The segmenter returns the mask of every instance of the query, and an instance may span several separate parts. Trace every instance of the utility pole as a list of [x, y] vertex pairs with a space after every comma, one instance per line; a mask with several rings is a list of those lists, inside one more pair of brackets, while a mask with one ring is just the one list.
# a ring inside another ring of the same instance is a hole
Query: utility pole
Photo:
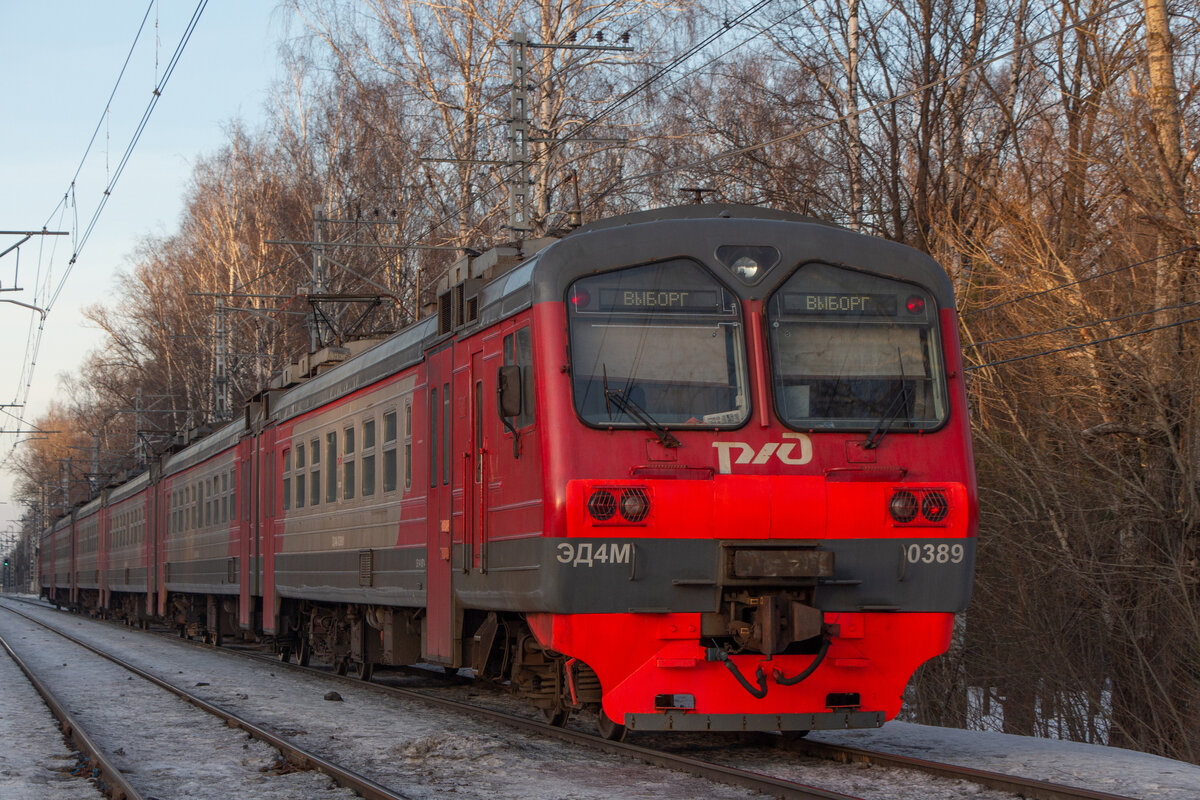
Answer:
[[135, 416], [134, 436], [135, 442], [135, 457], [137, 465], [140, 468], [145, 466], [147, 460], [145, 440], [142, 434], [143, 426], [143, 397], [142, 386], [136, 388], [134, 412]]
[[213, 345], [213, 412], [215, 420], [223, 422], [230, 419], [231, 399], [231, 387], [228, 370], [228, 342], [224, 298], [217, 298], [215, 302]]
[[507, 176], [509, 216], [508, 226], [516, 240], [531, 231], [529, 212], [529, 192], [531, 184], [529, 169], [529, 104], [528, 100], [529, 78], [529, 48], [528, 35], [524, 32], [514, 34], [508, 43], [510, 47], [510, 75], [511, 85], [507, 167], [511, 170]]
[[[19, 280], [19, 267], [20, 247], [35, 236], [64, 236], [69, 235], [69, 231], [50, 231], [44, 228], [39, 231], [11, 230], [0, 230], [0, 236], [22, 236], [21, 240], [0, 252], [0, 258], [15, 250], [17, 254], [12, 286], [7, 288], [0, 286], [0, 291], [6, 292], [13, 291], [24, 291], [18, 286]], [[17, 305], [27, 305], [21, 303]], [[33, 306], [26, 306], [32, 308]]]
[[[314, 240], [312, 244], [312, 275], [309, 295], [318, 296], [327, 294], [327, 278], [324, 260], [323, 236], [324, 232], [324, 206], [316, 205], [313, 212], [314, 226]], [[315, 352], [323, 346], [327, 327], [322, 320], [322, 315], [318, 304], [313, 302], [310, 320], [310, 352]]]
[[[547, 143], [550, 147], [564, 140], [530, 136], [531, 127], [529, 93], [531, 87], [529, 58], [531, 49], [629, 52], [634, 49], [628, 46], [530, 43], [527, 32], [513, 33], [508, 42], [510, 48], [510, 75], [511, 85], [508, 139], [508, 157], [504, 165], [510, 170], [505, 181], [509, 198], [509, 220], [507, 225], [516, 240], [533, 233], [530, 195], [533, 184], [530, 173], [529, 142]], [[572, 141], [623, 144], [625, 139], [566, 137]], [[628, 41], [627, 34], [623, 41]]]

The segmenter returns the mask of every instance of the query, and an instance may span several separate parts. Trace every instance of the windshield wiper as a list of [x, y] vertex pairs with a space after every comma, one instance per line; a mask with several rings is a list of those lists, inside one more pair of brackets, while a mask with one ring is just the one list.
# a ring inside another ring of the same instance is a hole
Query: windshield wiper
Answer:
[[616, 406], [617, 410], [636, 420], [649, 430], [653, 432], [662, 446], [669, 448], [679, 448], [681, 444], [666, 427], [654, 420], [652, 416], [629, 396], [633, 386], [627, 386], [624, 391], [609, 389], [607, 380], [606, 369], [603, 370], [603, 386], [606, 408], [611, 419], [611, 411], [610, 404]]
[[895, 392], [887, 409], [878, 421], [862, 446], [865, 449], [869, 450], [877, 448], [888, 431], [893, 420], [898, 416], [900, 411], [907, 408], [908, 394], [907, 385], [902, 379], [899, 391]]

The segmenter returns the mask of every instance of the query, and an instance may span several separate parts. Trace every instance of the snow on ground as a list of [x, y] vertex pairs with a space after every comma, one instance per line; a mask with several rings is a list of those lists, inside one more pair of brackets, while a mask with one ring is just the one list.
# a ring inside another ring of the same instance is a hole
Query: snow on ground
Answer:
[[59, 729], [58, 722], [41, 700], [39, 695], [7, 653], [0, 651], [0, 752], [0, 796], [6, 800], [100, 800], [100, 793], [86, 778], [72, 775], [77, 766], [77, 756], [70, 751]]
[[969, 731], [892, 722], [877, 730], [814, 732], [811, 738], [843, 745], [880, 750], [918, 758], [1033, 778], [1127, 796], [1157, 800], [1195, 800], [1200, 797], [1200, 766], [1130, 750], [1050, 739], [1017, 736], [994, 732]]
[[[727, 799], [760, 797], [756, 793], [716, 784], [633, 761], [527, 735], [417, 703], [407, 703], [365, 686], [334, 685], [319, 676], [310, 676], [167, 639], [51, 611], [21, 607], [24, 612], [61, 627], [89, 643], [116, 651], [125, 660], [275, 731], [306, 748], [418, 800], [455, 796], [463, 800], [520, 797], [526, 800], [641, 798], [648, 800], [690, 800], [697, 797]], [[224, 800], [237, 794], [204, 792], [201, 786], [196, 793], [163, 795], [208, 800]], [[131, 702], [125, 712], [134, 724], [148, 711]], [[339, 702], [322, 699], [333, 688], [344, 699]], [[185, 739], [180, 746], [193, 748]]]
[[346, 789], [329, 789], [330, 779], [313, 772], [275, 773], [272, 768], [278, 759], [276, 750], [228, 727], [224, 723], [124, 670], [21, 618], [0, 611], [0, 633], [82, 727], [143, 795], [167, 798], [211, 798], [254, 797], [258, 800], [291, 800], [299, 797], [329, 800], [351, 800], [355, 795]]
[[[48, 610], [34, 614], [97, 644], [113, 648], [130, 661], [291, 738], [299, 744], [368, 775], [419, 800], [452, 794], [458, 798], [522, 797], [531, 800], [567, 798], [653, 798], [657, 800], [689, 800], [695, 797], [737, 798], [757, 795], [566, 744], [534, 738], [507, 728], [381, 694], [369, 688], [330, 684], [318, 676], [299, 675], [268, 663], [254, 662]], [[1200, 796], [1200, 766], [1114, 748], [1000, 734], [937, 728], [894, 722], [879, 730], [814, 732], [811, 738], [1080, 786], [1121, 795], [1158, 800], [1194, 800]], [[782, 749], [749, 745], [735, 736], [678, 735], [637, 739], [636, 743], [669, 749], [862, 797], [892, 800], [948, 800], [965, 797], [987, 800], [1010, 796], [970, 784], [866, 765], [844, 765], [806, 758]], [[332, 687], [345, 699], [341, 703], [322, 699]], [[488, 694], [469, 685], [458, 690], [461, 695]], [[142, 710], [130, 706], [127, 713], [136, 719]]]

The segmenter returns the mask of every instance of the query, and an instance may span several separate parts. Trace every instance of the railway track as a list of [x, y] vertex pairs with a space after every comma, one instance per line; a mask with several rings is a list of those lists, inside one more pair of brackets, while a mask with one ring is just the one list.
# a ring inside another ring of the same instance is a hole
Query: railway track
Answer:
[[[709, 780], [782, 798], [837, 800], [857, 800], [850, 795], [790, 780], [786, 777], [748, 770], [647, 744], [651, 739], [641, 742], [613, 742], [583, 731], [553, 726], [544, 722], [493, 708], [440, 695], [434, 690], [399, 687], [337, 675], [328, 670], [278, 661], [263, 653], [239, 649], [219, 648], [220, 652], [271, 664], [275, 668], [321, 676], [324, 680], [363, 688], [525, 731], [537, 736], [551, 738], [613, 755], [636, 759], [659, 767], [676, 770]], [[844, 762], [864, 763], [886, 768], [921, 773], [949, 780], [964, 781], [997, 792], [1040, 800], [1131, 800], [1127, 797], [1097, 791], [880, 752], [806, 740], [785, 743], [781, 737], [757, 734], [745, 739], [762, 748], [783, 749], [815, 758]], [[190, 641], [193, 646], [210, 650], [215, 649], [205, 643]], [[183, 641], [170, 634], [161, 634], [175, 642]]]
[[[81, 649], [130, 673], [143, 681], [184, 701], [200, 711], [219, 719], [228, 727], [241, 730], [253, 738], [274, 747], [290, 767], [286, 769], [315, 770], [327, 776], [339, 785], [369, 800], [412, 800], [408, 796], [378, 784], [370, 779], [295, 745], [283, 737], [209, 702], [55, 627], [4, 604], [0, 604], [4, 610], [59, 636]], [[0, 636], [0, 643], [19, 666], [62, 723], [80, 750], [88, 756], [113, 800], [141, 800], [152, 787], [138, 787], [137, 773], [132, 777], [116, 766], [112, 751], [100, 745], [94, 729], [90, 735], [63, 701], [54, 694], [4, 637]], [[119, 741], [118, 746], [123, 751], [127, 745]], [[129, 762], [137, 760], [137, 756], [130, 754]], [[261, 786], [256, 786], [253, 791], [261, 793]]]

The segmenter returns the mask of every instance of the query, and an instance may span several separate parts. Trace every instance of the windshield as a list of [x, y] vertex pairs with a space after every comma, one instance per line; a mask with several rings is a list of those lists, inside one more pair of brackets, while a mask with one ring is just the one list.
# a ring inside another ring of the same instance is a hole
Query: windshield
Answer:
[[871, 429], [882, 422], [890, 430], [922, 430], [940, 426], [946, 415], [945, 387], [936, 326], [937, 314], [932, 295], [915, 285], [821, 264], [808, 264], [797, 271], [772, 297], [767, 307], [776, 407], [781, 418], [792, 427], [806, 429], [818, 428]]
[[654, 423], [674, 427], [728, 427], [742, 424], [749, 414], [744, 347], [740, 310], [736, 297], [694, 262], [677, 260], [591, 276], [575, 282], [568, 291], [572, 374], [575, 409], [583, 420], [597, 426], [647, 426], [636, 414], [640, 411]]

